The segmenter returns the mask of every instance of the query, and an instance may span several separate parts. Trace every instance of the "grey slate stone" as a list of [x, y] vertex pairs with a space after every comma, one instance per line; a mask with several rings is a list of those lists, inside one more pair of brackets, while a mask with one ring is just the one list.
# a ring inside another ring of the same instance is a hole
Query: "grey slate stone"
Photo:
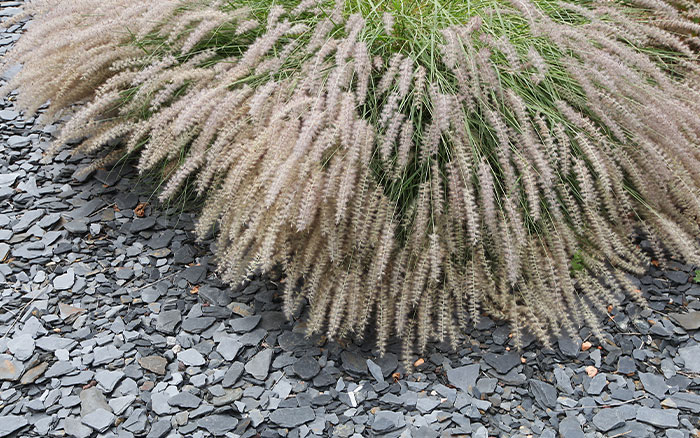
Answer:
[[628, 356], [620, 356], [618, 360], [617, 369], [618, 373], [623, 374], [630, 374], [636, 372], [636, 365], [634, 359]]
[[558, 340], [558, 345], [561, 352], [567, 357], [576, 358], [580, 352], [582, 343], [581, 339], [577, 336], [573, 338], [567, 335], [562, 335]]
[[551, 408], [554, 409], [557, 403], [557, 392], [555, 388], [550, 384], [537, 380], [530, 380], [530, 389], [537, 402], [541, 405], [543, 409]]
[[245, 365], [245, 371], [252, 375], [254, 377], [259, 380], [263, 380], [267, 377], [272, 357], [272, 349], [266, 348], [259, 352], [248, 361]]
[[310, 407], [306, 406], [305, 407], [293, 408], [279, 408], [270, 413], [269, 420], [282, 427], [288, 428], [297, 427], [305, 423], [312, 421], [316, 418], [314, 411]]
[[156, 330], [166, 333], [170, 334], [174, 333], [175, 328], [182, 318], [179, 310], [170, 310], [168, 311], [162, 311], [158, 316], [156, 327]]
[[606, 376], [604, 373], [599, 373], [590, 380], [586, 392], [591, 395], [598, 395], [602, 392], [603, 388], [607, 385]]
[[56, 290], [68, 290], [74, 285], [75, 281], [75, 273], [73, 269], [69, 268], [64, 274], [56, 276], [53, 281], [53, 285]]
[[515, 352], [511, 351], [504, 354], [486, 353], [483, 356], [484, 361], [490, 366], [496, 370], [500, 374], [506, 374], [512, 369], [521, 363], [519, 354]]
[[662, 376], [650, 373], [639, 373], [639, 377], [642, 384], [645, 390], [646, 391], [652, 394], [659, 399], [662, 399], [669, 388]]
[[692, 345], [694, 346], [689, 346], [678, 349], [679, 355], [683, 361], [685, 369], [693, 373], [700, 373], [700, 345]]
[[608, 432], [609, 430], [617, 428], [622, 426], [625, 424], [625, 420], [620, 416], [620, 411], [615, 408], [604, 408], [599, 411], [593, 418], [593, 423], [596, 427], [596, 428], [602, 432]]
[[234, 362], [227, 370], [222, 381], [222, 387], [229, 387], [235, 384], [238, 380], [242, 374], [244, 370], [244, 365], [239, 362]]
[[231, 336], [227, 336], [222, 338], [217, 347], [217, 351], [225, 360], [230, 361], [235, 359], [238, 353], [243, 346], [241, 342], [236, 338]]
[[418, 397], [416, 404], [416, 408], [423, 414], [431, 412], [441, 403], [439, 399], [431, 397]]
[[317, 360], [310, 356], [307, 355], [296, 361], [293, 367], [295, 373], [303, 380], [310, 380], [318, 374], [320, 370], [320, 366]]
[[20, 233], [25, 231], [29, 229], [31, 225], [44, 215], [44, 210], [29, 210], [24, 213], [20, 218], [18, 222], [12, 226], [12, 231], [15, 233]]
[[103, 369], [99, 369], [95, 374], [95, 379], [100, 387], [102, 389], [108, 393], [111, 393], [116, 386], [119, 381], [125, 376], [124, 372], [120, 371], [111, 371]]
[[344, 350], [341, 354], [341, 360], [343, 368], [344, 369], [349, 372], [356, 375], [365, 375], [368, 371], [366, 361], [365, 359], [355, 352]]
[[5, 415], [0, 417], [0, 437], [4, 437], [9, 435], [18, 430], [24, 427], [29, 423], [27, 419], [23, 416], [15, 415]]
[[571, 381], [568, 375], [562, 367], [556, 366], [554, 369], [554, 375], [557, 382], [557, 386], [561, 389], [568, 394], [573, 394], [574, 390], [571, 384]]
[[14, 172], [10, 173], [6, 173], [0, 174], [0, 186], [10, 186], [14, 184], [17, 178], [21, 176], [22, 175], [18, 172]]
[[151, 405], [152, 409], [156, 414], [161, 415], [165, 415], [173, 413], [177, 410], [167, 402], [172, 396], [172, 394], [165, 392], [151, 392]]
[[181, 326], [183, 330], [192, 333], [198, 334], [203, 332], [211, 326], [217, 319], [213, 317], [190, 317], [184, 319]]
[[141, 218], [137, 218], [131, 223], [129, 231], [133, 233], [137, 233], [148, 229], [153, 227], [156, 223], [156, 219], [151, 216]]
[[64, 226], [65, 230], [72, 234], [83, 234], [87, 233], [88, 229], [87, 222], [82, 219], [77, 219], [65, 223]]
[[448, 370], [447, 375], [448, 381], [454, 386], [462, 390], [463, 392], [471, 394], [474, 386], [479, 375], [480, 368], [480, 364], [474, 364], [472, 365], [468, 365]]
[[73, 339], [72, 339], [54, 335], [49, 336], [42, 336], [36, 340], [36, 346], [41, 349], [46, 351], [53, 352], [59, 349], [71, 349], [77, 342]]
[[150, 432], [146, 436], [146, 438], [164, 438], [172, 428], [172, 424], [170, 420], [166, 419], [162, 419], [155, 422], [152, 426]]
[[215, 415], [210, 415], [197, 420], [197, 425], [205, 429], [214, 436], [222, 436], [235, 429], [238, 423], [237, 419], [231, 415], [225, 415], [217, 414]]
[[176, 358], [183, 363], [188, 366], [200, 366], [205, 363], [205, 359], [200, 352], [193, 348], [189, 348], [178, 353]]
[[80, 418], [72, 417], [67, 417], [64, 421], [64, 430], [66, 434], [71, 437], [78, 438], [88, 438], [93, 432], [91, 428], [83, 424], [82, 423]]
[[76, 369], [75, 365], [68, 361], [57, 361], [52, 364], [45, 373], [45, 377], [56, 377], [64, 375], [70, 373]]
[[120, 415], [136, 400], [136, 396], [131, 394], [120, 397], [115, 398], [111, 398], [108, 402], [109, 405], [115, 415]]
[[252, 316], [233, 319], [230, 321], [230, 325], [233, 331], [239, 333], [245, 333], [249, 332], [255, 328], [259, 324], [261, 317], [260, 315], [256, 315]]
[[565, 417], [559, 424], [559, 433], [561, 437], [572, 438], [585, 438], [584, 434], [580, 425], [576, 418], [570, 417]]
[[196, 408], [201, 404], [201, 399], [187, 391], [183, 391], [174, 396], [169, 398], [167, 401], [168, 405], [184, 408], [191, 409]]
[[678, 427], [679, 422], [678, 420], [679, 410], [675, 409], [659, 409], [642, 406], [637, 412], [636, 420], [642, 422], [650, 424], [654, 426], [666, 428], [673, 428]]
[[101, 433], [106, 431], [109, 427], [113, 425], [116, 418], [112, 413], [104, 409], [99, 408], [81, 418], [82, 423], [97, 431]]
[[188, 264], [193, 262], [195, 253], [194, 249], [189, 245], [185, 245], [178, 249], [174, 253], [173, 262], [176, 264]]
[[375, 413], [374, 420], [372, 424], [372, 430], [377, 433], [384, 433], [401, 428], [406, 424], [405, 421], [404, 416], [401, 412], [397, 412], [382, 410], [380, 410]]
[[23, 334], [13, 338], [7, 342], [7, 347], [17, 360], [24, 361], [28, 359], [32, 356], [35, 347], [35, 343], [31, 335], [27, 334]]
[[682, 327], [686, 330], [696, 330], [700, 329], [700, 311], [694, 310], [687, 313], [670, 313], [669, 316], [675, 320]]
[[90, 387], [81, 391], [79, 395], [81, 402], [81, 409], [80, 416], [84, 417], [96, 410], [101, 409], [110, 412], [113, 410], [109, 405], [103, 393], [97, 387]]
[[111, 362], [122, 357], [123, 353], [112, 344], [104, 346], [95, 348], [94, 353], [93, 365], [97, 366], [98, 365], [106, 364]]
[[385, 380], [382, 371], [381, 367], [374, 362], [370, 359], [366, 359], [368, 360], [366, 361], [369, 372], [378, 383], [383, 383]]

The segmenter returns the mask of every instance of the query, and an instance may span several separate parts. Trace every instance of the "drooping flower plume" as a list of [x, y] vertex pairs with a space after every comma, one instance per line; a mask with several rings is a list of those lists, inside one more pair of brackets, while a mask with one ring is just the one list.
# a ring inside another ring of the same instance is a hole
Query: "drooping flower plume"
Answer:
[[141, 171], [160, 170], [164, 182], [163, 199], [190, 185], [205, 199], [196, 231], [202, 236], [217, 226], [219, 271], [227, 282], [238, 283], [254, 272], [282, 265], [286, 278], [284, 310], [292, 316], [306, 300], [310, 305], [308, 330], [334, 337], [376, 332], [380, 350], [397, 334], [409, 350], [423, 348], [430, 339], [458, 341], [461, 330], [487, 312], [533, 332], [543, 342], [563, 331], [574, 332], [581, 323], [599, 331], [597, 315], [625, 295], [642, 303], [625, 274], [642, 274], [649, 259], [631, 239], [641, 234], [651, 242], [656, 258], [675, 257], [699, 263], [700, 171], [700, 5], [687, 0], [623, 0], [568, 3], [555, 0], [406, 1], [358, 0], [164, 0], [150, 4], [132, 0], [36, 0], [26, 8], [35, 21], [2, 63], [23, 63], [23, 70], [2, 88], [5, 93], [19, 88], [18, 104], [31, 113], [50, 101], [42, 117], [48, 122], [71, 110], [76, 112], [63, 127], [54, 151], [73, 139], [87, 137], [74, 150], [96, 154], [94, 169], [126, 154], [137, 154]]

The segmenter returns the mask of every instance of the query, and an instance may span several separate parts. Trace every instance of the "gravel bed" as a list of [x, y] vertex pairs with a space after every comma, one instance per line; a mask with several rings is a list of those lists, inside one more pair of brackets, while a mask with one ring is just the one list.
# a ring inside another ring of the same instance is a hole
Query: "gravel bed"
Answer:
[[[143, 437], [402, 437], [651, 437], [686, 438], [698, 435], [700, 370], [700, 285], [692, 282], [694, 266], [674, 262], [667, 271], [653, 268], [636, 282], [652, 310], [642, 310], [632, 302], [612, 311], [605, 323], [605, 340], [597, 342], [584, 327], [575, 339], [561, 338], [548, 350], [526, 337], [524, 350], [515, 351], [508, 327], [484, 317], [457, 351], [435, 343], [409, 375], [398, 362], [399, 343], [392, 344], [387, 355], [379, 358], [372, 343], [329, 342], [322, 337], [304, 338], [304, 315], [291, 323], [281, 314], [280, 283], [258, 277], [235, 289], [219, 282], [213, 268], [211, 241], [194, 242], [192, 214], [153, 203], [154, 187], [141, 179], [128, 164], [78, 179], [74, 175], [90, 160], [63, 152], [48, 166], [39, 162], [57, 126], [38, 127], [13, 109], [11, 96], [0, 109], [0, 436]], [[0, 55], [20, 36], [21, 25], [0, 32]], [[22, 2], [0, 2], [0, 17], [15, 14]]]

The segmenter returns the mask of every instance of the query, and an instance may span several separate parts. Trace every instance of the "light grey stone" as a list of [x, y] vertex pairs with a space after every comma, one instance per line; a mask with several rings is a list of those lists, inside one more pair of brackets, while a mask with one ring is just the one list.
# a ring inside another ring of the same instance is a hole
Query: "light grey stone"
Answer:
[[9, 435], [18, 430], [24, 427], [29, 423], [27, 419], [23, 416], [13, 415], [5, 415], [0, 417], [0, 437], [4, 437]]
[[189, 348], [178, 353], [176, 358], [187, 366], [199, 366], [204, 365], [205, 359], [200, 352], [193, 348]]
[[259, 352], [245, 364], [245, 371], [252, 375], [254, 377], [259, 380], [263, 380], [267, 377], [272, 357], [272, 349], [266, 348]]
[[10, 351], [18, 361], [24, 361], [28, 359], [32, 356], [35, 346], [35, 342], [31, 335], [27, 334], [21, 334], [8, 341], [7, 346]]
[[53, 281], [53, 285], [56, 290], [68, 290], [74, 285], [75, 281], [75, 273], [73, 269], [69, 268], [64, 274], [56, 276]]
[[679, 410], [675, 409], [659, 409], [642, 406], [637, 412], [636, 420], [642, 422], [650, 424], [654, 426], [668, 428], [673, 428], [678, 427], [679, 423], [678, 418]]
[[114, 422], [116, 418], [110, 411], [100, 408], [93, 411], [82, 418], [82, 423], [97, 431], [101, 433], [106, 431], [109, 427], [114, 425]]
[[306, 406], [305, 407], [293, 408], [279, 408], [270, 413], [269, 420], [281, 427], [290, 428], [297, 427], [314, 420], [316, 417], [314, 411], [310, 407]]

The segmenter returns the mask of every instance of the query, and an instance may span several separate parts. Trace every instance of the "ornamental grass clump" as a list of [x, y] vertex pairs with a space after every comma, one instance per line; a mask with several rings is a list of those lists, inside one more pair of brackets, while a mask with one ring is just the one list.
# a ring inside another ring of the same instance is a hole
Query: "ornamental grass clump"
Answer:
[[154, 3], [131, 0], [36, 0], [26, 8], [34, 20], [4, 64], [22, 63], [24, 67], [3, 89], [20, 89], [17, 103], [30, 112], [50, 101], [42, 117], [48, 123], [83, 102], [63, 128], [52, 152], [70, 140], [86, 138], [74, 151], [100, 154], [92, 169], [131, 153], [138, 156], [140, 169], [162, 172], [164, 199], [186, 186], [194, 187], [205, 200], [196, 231], [202, 237], [217, 225], [219, 270], [227, 282], [238, 283], [255, 271], [281, 266], [286, 276], [284, 311], [292, 316], [306, 300], [310, 304], [308, 331], [335, 336], [362, 336], [374, 329], [382, 352], [391, 336], [401, 337], [407, 350], [424, 348], [430, 339], [457, 341], [461, 330], [486, 313], [512, 322], [516, 334], [525, 327], [543, 341], [586, 323], [600, 335], [597, 314], [626, 295], [642, 303], [626, 273], [642, 274], [650, 258], [631, 239], [640, 233], [649, 240], [657, 258], [676, 257], [700, 264], [698, 219], [700, 215], [700, 6], [691, 0], [632, 0], [564, 2], [553, 0], [401, 0], [162, 0]]

